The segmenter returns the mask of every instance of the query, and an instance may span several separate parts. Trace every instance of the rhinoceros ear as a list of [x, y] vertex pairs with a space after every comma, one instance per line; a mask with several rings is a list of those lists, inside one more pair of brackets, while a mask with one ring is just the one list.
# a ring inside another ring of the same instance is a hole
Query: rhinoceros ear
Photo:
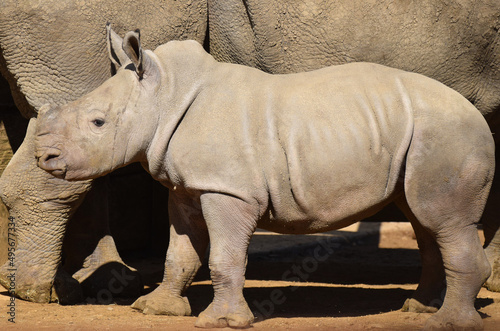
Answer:
[[122, 47], [124, 51], [127, 55], [130, 60], [134, 65], [138, 76], [142, 79], [144, 72], [144, 67], [143, 62], [144, 56], [140, 40], [140, 31], [138, 28], [137, 30], [128, 32], [125, 36], [123, 41], [123, 45]]
[[128, 58], [124, 51], [123, 52], [122, 45], [123, 41], [121, 37], [111, 28], [111, 24], [107, 23], [106, 27], [107, 31], [107, 46], [110, 60], [114, 66], [115, 71], [124, 64], [128, 62]]

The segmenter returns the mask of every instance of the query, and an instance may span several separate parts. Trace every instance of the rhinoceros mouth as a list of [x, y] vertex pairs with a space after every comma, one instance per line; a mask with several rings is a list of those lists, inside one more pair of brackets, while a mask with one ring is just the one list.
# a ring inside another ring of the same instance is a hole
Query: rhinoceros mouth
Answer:
[[67, 165], [61, 157], [61, 150], [57, 148], [42, 148], [44, 149], [39, 149], [35, 155], [38, 161], [38, 166], [42, 169], [50, 173], [54, 176], [60, 178], [64, 178], [67, 170]]

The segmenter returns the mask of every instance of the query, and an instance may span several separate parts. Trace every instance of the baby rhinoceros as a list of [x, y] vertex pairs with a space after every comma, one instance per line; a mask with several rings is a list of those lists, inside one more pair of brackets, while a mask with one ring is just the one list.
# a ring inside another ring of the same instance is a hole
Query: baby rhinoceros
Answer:
[[191, 284], [210, 241], [209, 262], [214, 291], [213, 301], [197, 318], [198, 327], [247, 327], [254, 317], [243, 296], [244, 277], [249, 240], [257, 227], [281, 233], [312, 233], [341, 228], [373, 214], [392, 201], [396, 202], [413, 223], [422, 251], [424, 273], [414, 299], [424, 306], [441, 295], [442, 277], [446, 276], [446, 295], [440, 309], [426, 323], [427, 328], [482, 328], [482, 321], [474, 306], [475, 297], [490, 272], [476, 229], [488, 195], [494, 171], [494, 144], [491, 133], [483, 117], [465, 98], [440, 83], [420, 75], [369, 63], [340, 65], [300, 74], [272, 75], [244, 66], [217, 62], [194, 41], [173, 41], [159, 47], [153, 52], [141, 49], [139, 31], [129, 32], [122, 41], [112, 30], [107, 30], [110, 59], [121, 67], [117, 74], [91, 93], [65, 106], [57, 108], [43, 107], [38, 118], [36, 155], [40, 167], [60, 178], [80, 180], [98, 177], [133, 162], [140, 162], [151, 175], [170, 189], [169, 207], [171, 228], [163, 282], [155, 291], [138, 299], [132, 306], [148, 314], [186, 315], [191, 313], [190, 305], [182, 293]]

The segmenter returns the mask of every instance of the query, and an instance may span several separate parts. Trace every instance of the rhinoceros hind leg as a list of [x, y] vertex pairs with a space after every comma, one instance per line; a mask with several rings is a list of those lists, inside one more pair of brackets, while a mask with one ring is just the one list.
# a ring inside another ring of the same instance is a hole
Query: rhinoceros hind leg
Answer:
[[[475, 214], [472, 210], [469, 215], [463, 210], [456, 212], [450, 210], [439, 216], [433, 215], [434, 220], [441, 219], [441, 221], [425, 222], [434, 235], [440, 248], [446, 275], [446, 290], [442, 304], [437, 313], [430, 317], [425, 326], [427, 330], [442, 329], [478, 330], [482, 328], [482, 320], [474, 306], [475, 299], [483, 283], [490, 274], [490, 267], [482, 248], [475, 224], [467, 224], [460, 222]], [[420, 220], [430, 219], [417, 212]], [[437, 304], [442, 300], [438, 299]]]
[[[483, 215], [482, 221], [485, 238], [485, 252], [492, 269], [492, 273], [484, 285], [489, 291], [500, 292], [500, 231], [498, 231], [500, 227], [500, 208], [497, 207], [500, 205], [500, 176], [495, 176], [488, 200]], [[497, 159], [496, 164], [500, 169], [500, 148], [497, 147], [496, 152]], [[499, 146], [500, 142], [496, 144]]]
[[[414, 140], [408, 152], [405, 176], [405, 195], [408, 205], [421, 227], [435, 240], [441, 254], [446, 277], [446, 292], [441, 308], [428, 319], [424, 329], [448, 329], [473, 330], [482, 329], [483, 324], [481, 317], [474, 307], [476, 297], [485, 280], [490, 276], [491, 269], [478, 235], [477, 224], [480, 220], [489, 191], [494, 169], [492, 154], [486, 139], [482, 140], [482, 135], [473, 136], [481, 131], [471, 130], [471, 136], [459, 137], [452, 135], [448, 138], [440, 135], [444, 130], [433, 130], [433, 139], [439, 139], [440, 143], [433, 149], [429, 149], [427, 143], [421, 143], [429, 133], [424, 130], [415, 130]], [[476, 146], [486, 146], [483, 150]]]
[[428, 231], [422, 227], [410, 209], [404, 196], [395, 202], [401, 210], [411, 222], [416, 235], [422, 262], [422, 270], [420, 280], [417, 289], [411, 298], [407, 299], [402, 307], [402, 311], [406, 312], [427, 313], [435, 313], [442, 305], [446, 291], [445, 271], [440, 251], [436, 241]]

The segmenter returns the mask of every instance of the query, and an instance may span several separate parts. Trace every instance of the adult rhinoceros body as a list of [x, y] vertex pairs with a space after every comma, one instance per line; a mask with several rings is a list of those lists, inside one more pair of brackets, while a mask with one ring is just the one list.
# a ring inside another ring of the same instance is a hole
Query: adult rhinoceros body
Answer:
[[[210, 265], [215, 294], [213, 302], [199, 317], [196, 325], [204, 327], [248, 326], [254, 318], [242, 295], [247, 249], [250, 238], [257, 227], [285, 233], [311, 233], [339, 228], [372, 214], [391, 201], [396, 201], [416, 226], [426, 229], [418, 234], [431, 244], [425, 248], [432, 252], [439, 246], [447, 277], [447, 292], [443, 306], [428, 322], [428, 326], [481, 327], [481, 319], [474, 307], [474, 298], [491, 271], [474, 227], [482, 213], [494, 173], [494, 142], [484, 118], [465, 98], [440, 83], [420, 75], [372, 64], [361, 63], [327, 68], [307, 73], [273, 76], [248, 67], [218, 63], [195, 42], [170, 42], [152, 52], [142, 51], [137, 33], [130, 32], [125, 38], [123, 48], [133, 66], [112, 55], [123, 67], [116, 75], [90, 94], [63, 107], [51, 109], [44, 107], [39, 114], [36, 143], [39, 165], [56, 176], [71, 180], [94, 178], [132, 162], [141, 162], [154, 178], [170, 188], [171, 238], [166, 260], [164, 281], [155, 291], [138, 299], [133, 306], [147, 313], [188, 314], [191, 308], [181, 292], [191, 283], [210, 240]], [[424, 260], [424, 268], [443, 269], [438, 257], [435, 262]]]

